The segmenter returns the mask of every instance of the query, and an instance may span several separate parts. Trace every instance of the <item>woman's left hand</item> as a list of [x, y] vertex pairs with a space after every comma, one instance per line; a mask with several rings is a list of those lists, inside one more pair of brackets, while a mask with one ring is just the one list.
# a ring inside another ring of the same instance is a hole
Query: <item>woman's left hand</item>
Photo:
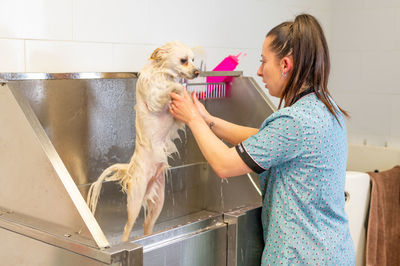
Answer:
[[170, 95], [172, 100], [170, 104], [170, 112], [176, 119], [180, 120], [189, 126], [190, 123], [197, 120], [203, 120], [198, 110], [192, 100], [188, 92], [184, 88], [183, 95], [183, 96], [180, 95], [175, 93], [171, 93]]

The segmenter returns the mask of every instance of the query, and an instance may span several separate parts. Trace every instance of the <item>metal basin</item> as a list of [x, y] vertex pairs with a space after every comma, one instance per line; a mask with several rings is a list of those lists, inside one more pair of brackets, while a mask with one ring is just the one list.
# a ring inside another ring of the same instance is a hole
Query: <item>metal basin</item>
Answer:
[[[4, 170], [0, 181], [5, 185], [0, 188], [0, 235], [14, 244], [29, 246], [30, 252], [18, 251], [3, 241], [0, 253], [10, 263], [22, 258], [37, 262], [37, 250], [48, 249], [44, 257], [48, 259], [63, 258], [67, 261], [96, 265], [248, 265], [258, 264], [263, 246], [260, 219], [261, 198], [253, 182], [258, 185], [257, 176], [243, 176], [231, 178], [226, 181], [219, 179], [203, 158], [189, 130], [176, 142], [180, 156], [174, 156], [169, 162], [171, 166], [166, 182], [166, 193], [164, 207], [151, 236], [143, 237], [143, 212], [138, 218], [128, 243], [121, 243], [121, 237], [126, 218], [126, 199], [119, 186], [113, 183], [104, 183], [95, 217], [90, 213], [84, 201], [89, 186], [105, 168], [116, 162], [128, 162], [134, 150], [135, 130], [135, 95], [136, 73], [110, 73], [22, 74], [2, 73], [0, 77], [7, 81], [1, 86], [0, 102], [1, 106], [0, 125], [3, 129], [0, 135], [0, 168]], [[202, 100], [210, 113], [236, 123], [257, 127], [275, 108], [252, 78], [242, 76], [236, 72], [227, 73], [235, 77], [229, 87], [230, 92], [227, 98]]]

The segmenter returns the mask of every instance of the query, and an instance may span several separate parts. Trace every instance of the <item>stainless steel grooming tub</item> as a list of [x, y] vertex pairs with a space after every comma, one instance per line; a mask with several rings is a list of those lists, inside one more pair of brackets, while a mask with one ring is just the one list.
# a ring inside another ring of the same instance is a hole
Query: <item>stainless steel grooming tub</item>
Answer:
[[[135, 128], [135, 86], [137, 79], [137, 73], [75, 73], [59, 74], [37, 73], [0, 73], [0, 82], [0, 265], [200, 265], [259, 265], [263, 244], [260, 217], [261, 198], [257, 190], [258, 183], [256, 175], [234, 177], [224, 181], [218, 178], [203, 157], [189, 130], [182, 137], [182, 141], [176, 141], [179, 151], [170, 161], [171, 166], [166, 182], [165, 205], [151, 236], [143, 237], [143, 212], [139, 216], [128, 243], [121, 243], [121, 237], [126, 218], [126, 199], [118, 184], [110, 182], [103, 185], [96, 214], [92, 215], [85, 202], [88, 187], [106, 167], [117, 162], [128, 162], [134, 150]], [[222, 99], [208, 99], [203, 101], [210, 113], [236, 123], [257, 128], [265, 118], [274, 111], [274, 106], [252, 78], [242, 76], [240, 72], [227, 72], [223, 75], [235, 76], [229, 87], [229, 97]]]

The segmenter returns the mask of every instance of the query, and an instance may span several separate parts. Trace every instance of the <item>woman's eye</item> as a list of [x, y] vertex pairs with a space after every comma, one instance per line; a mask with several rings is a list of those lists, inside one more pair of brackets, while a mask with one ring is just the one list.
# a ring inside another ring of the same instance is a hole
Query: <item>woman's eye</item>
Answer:
[[182, 59], [180, 60], [182, 64], [188, 63], [186, 62], [189, 60], [186, 59]]

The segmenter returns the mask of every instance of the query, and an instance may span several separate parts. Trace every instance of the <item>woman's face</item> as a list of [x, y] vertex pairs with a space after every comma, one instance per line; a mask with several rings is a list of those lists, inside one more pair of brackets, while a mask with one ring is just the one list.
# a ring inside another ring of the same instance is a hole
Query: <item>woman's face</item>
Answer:
[[286, 78], [281, 74], [285, 72], [283, 60], [279, 60], [274, 52], [270, 49], [270, 45], [274, 37], [268, 36], [263, 43], [261, 65], [257, 71], [257, 75], [263, 78], [263, 82], [265, 83], [265, 87], [269, 90], [270, 95], [280, 98], [282, 94], [286, 79]]

